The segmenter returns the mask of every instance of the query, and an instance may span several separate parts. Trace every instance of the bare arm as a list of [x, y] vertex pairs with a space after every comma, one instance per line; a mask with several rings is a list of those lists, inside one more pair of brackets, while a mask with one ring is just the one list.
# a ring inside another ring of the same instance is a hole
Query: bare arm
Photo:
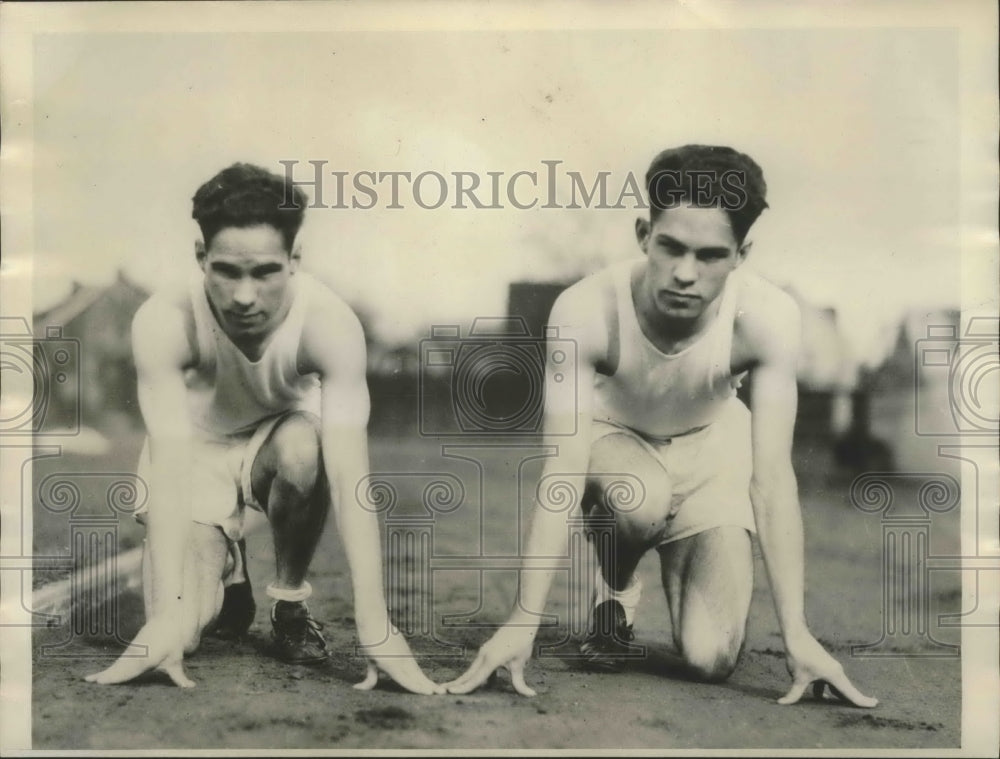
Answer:
[[753, 468], [750, 492], [758, 533], [781, 630], [786, 640], [805, 631], [804, 600], [804, 563], [803, 530], [796, 480], [791, 461], [792, 442], [797, 404], [797, 385], [796, 374], [800, 337], [800, 320], [797, 306], [790, 301], [783, 304], [785, 313], [771, 320], [766, 334], [761, 337], [757, 364], [751, 373], [752, 385], [751, 397]]
[[365, 345], [360, 326], [353, 317], [338, 309], [323, 326], [323, 337], [309, 339], [315, 331], [309, 324], [308, 346], [321, 378], [322, 419], [321, 438], [323, 461], [330, 486], [335, 520], [341, 535], [350, 570], [359, 627], [377, 624], [386, 617], [381, 577], [381, 550], [376, 514], [360, 507], [355, 496], [356, 486], [363, 481], [369, 470], [366, 427], [369, 415], [370, 403], [365, 374]]
[[[508, 667], [515, 690], [530, 697], [536, 693], [524, 682], [524, 667], [531, 655], [539, 622], [555, 573], [549, 566], [553, 557], [565, 555], [567, 547], [567, 522], [582, 495], [589, 459], [593, 385], [596, 364], [607, 350], [603, 324], [593, 319], [595, 298], [592, 290], [578, 285], [562, 294], [553, 308], [548, 324], [560, 328], [560, 341], [568, 338], [576, 348], [560, 365], [547, 360], [543, 428], [545, 444], [555, 446], [558, 454], [546, 460], [519, 575], [518, 596], [508, 622], [482, 648], [466, 672], [447, 685], [450, 693], [466, 693], [478, 687], [499, 667]], [[562, 480], [576, 496], [571, 506], [563, 502], [554, 502], [546, 485]], [[575, 429], [574, 435], [556, 435], [554, 431]]]
[[[544, 444], [554, 446], [557, 454], [545, 460], [530, 530], [523, 554], [519, 586], [520, 593], [508, 623], [537, 628], [556, 571], [550, 569], [532, 569], [551, 565], [551, 557], [565, 555], [568, 541], [567, 523], [582, 497], [589, 462], [594, 370], [593, 342], [587, 330], [578, 327], [575, 303], [569, 300], [557, 302], [550, 318], [550, 325], [560, 327], [560, 337], [570, 337], [577, 350], [559, 365], [548, 360], [546, 367], [544, 423]], [[561, 491], [575, 493], [574, 505], [569, 508], [563, 500], [553, 503], [552, 496], [561, 489], [552, 486], [562, 481], [569, 486]], [[554, 435], [552, 431], [576, 429], [575, 435]]]
[[842, 666], [825, 651], [808, 629], [804, 609], [804, 568], [805, 556], [802, 518], [791, 454], [797, 402], [797, 367], [800, 339], [800, 317], [797, 305], [781, 294], [770, 299], [759, 319], [750, 319], [748, 340], [754, 347], [756, 361], [753, 369], [751, 394], [753, 471], [750, 492], [760, 544], [788, 657], [788, 667], [793, 679], [792, 688], [778, 701], [786, 705], [797, 702], [811, 683], [819, 696], [826, 683], [835, 694], [860, 706], [875, 707], [877, 700], [864, 695], [847, 678]]
[[136, 648], [103, 672], [87, 678], [100, 683], [121, 682], [154, 667], [162, 669], [180, 686], [194, 685], [184, 674], [181, 665], [183, 641], [189, 638], [196, 621], [182, 602], [184, 563], [190, 526], [191, 425], [188, 416], [183, 370], [190, 357], [182, 311], [162, 297], [154, 296], [141, 307], [134, 318], [132, 334], [133, 350], [137, 371], [139, 403], [149, 437], [151, 464], [150, 500], [146, 517], [151, 579], [152, 616], [132, 643]]
[[[361, 505], [357, 493], [369, 473], [367, 431], [370, 403], [366, 377], [366, 348], [362, 328], [354, 314], [331, 294], [327, 294], [324, 303], [310, 315], [304, 332], [307, 362], [320, 374], [322, 406], [321, 444], [324, 466], [330, 486], [335, 519], [349, 565], [355, 606], [355, 615], [360, 644], [368, 651], [371, 661], [407, 689], [421, 693], [443, 692], [420, 672], [405, 640], [390, 622], [383, 587], [382, 545], [376, 512]], [[366, 687], [374, 686], [374, 670], [370, 669]]]

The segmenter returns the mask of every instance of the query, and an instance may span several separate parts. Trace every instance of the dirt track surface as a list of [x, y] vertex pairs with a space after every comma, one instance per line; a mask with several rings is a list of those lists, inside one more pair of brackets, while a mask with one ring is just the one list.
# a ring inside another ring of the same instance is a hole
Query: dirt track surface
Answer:
[[[807, 612], [812, 630], [843, 664], [859, 689], [882, 699], [877, 709], [865, 710], [809, 698], [791, 708], [774, 703], [790, 684], [759, 549], [745, 651], [735, 674], [724, 684], [700, 684], [671, 677], [662, 664], [671, 633], [655, 555], [648, 555], [639, 568], [645, 587], [636, 625], [637, 642], [647, 647], [647, 656], [620, 674], [589, 673], [569, 658], [535, 658], [526, 677], [540, 694], [531, 700], [514, 694], [506, 674], [471, 695], [424, 697], [406, 694], [383, 678], [377, 690], [365, 694], [349, 687], [364, 675], [364, 664], [353, 655], [354, 628], [346, 562], [331, 519], [313, 566], [311, 610], [323, 624], [332, 652], [330, 662], [316, 667], [288, 666], [267, 657], [269, 603], [262, 590], [273, 573], [273, 556], [266, 528], [248, 539], [258, 613], [247, 639], [233, 644], [208, 638], [185, 666], [198, 687], [182, 691], [155, 673], [127, 685], [99, 686], [83, 682], [82, 676], [105, 666], [122, 645], [112, 640], [75, 636], [68, 645], [43, 653], [41, 648], [71, 638], [68, 626], [38, 631], [34, 644], [33, 741], [36, 749], [407, 749], [481, 749], [958, 748], [960, 739], [961, 691], [960, 659], [921, 657], [939, 649], [911, 634], [881, 658], [852, 657], [851, 646], [879, 641], [882, 629], [881, 524], [878, 515], [863, 514], [848, 502], [846, 483], [814, 482], [801, 478], [807, 547]], [[442, 682], [458, 675], [511, 605], [514, 574], [508, 571], [477, 571], [445, 569], [433, 572], [431, 590], [435, 638], [419, 632], [410, 639], [428, 676]], [[483, 471], [498, 472], [476, 490], [464, 462], [442, 457], [432, 448], [404, 449], [398, 446], [373, 446], [373, 466], [384, 471], [452, 471], [466, 483], [466, 505], [435, 522], [434, 557], [489, 553], [516, 535], [516, 521], [494, 493], [518, 462], [503, 453]], [[959, 573], [939, 572], [930, 588], [932, 635], [940, 641], [958, 643], [957, 631], [936, 629], [937, 613], [959, 611]], [[957, 513], [935, 518], [931, 552], [957, 552]], [[122, 637], [129, 639], [143, 621], [139, 595], [126, 593], [118, 602]], [[567, 618], [565, 581], [554, 589], [547, 611]], [[398, 595], [393, 614], [416, 618], [405, 604], [427, 605], [428, 597]], [[457, 614], [483, 626], [444, 627], [442, 614]], [[540, 642], [558, 643], [567, 633], [565, 625], [543, 631]], [[526, 479], [538, 473], [529, 464]]]

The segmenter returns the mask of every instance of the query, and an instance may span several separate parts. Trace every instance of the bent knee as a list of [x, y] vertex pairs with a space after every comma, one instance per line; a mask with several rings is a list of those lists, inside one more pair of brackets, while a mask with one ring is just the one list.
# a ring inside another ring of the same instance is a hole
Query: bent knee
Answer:
[[202, 636], [207, 626], [200, 620], [193, 620], [186, 624], [183, 633], [183, 640], [185, 641], [183, 649], [185, 655], [189, 655], [195, 652], [198, 648], [200, 644]]
[[184, 647], [183, 652], [185, 656], [191, 655], [196, 652], [200, 645], [201, 639], [200, 633], [198, 633], [188, 639]]
[[200, 611], [200, 616], [198, 624], [200, 630], [202, 631], [211, 626], [217, 621], [223, 606], [225, 595], [225, 587], [222, 581], [218, 582], [214, 593], [204, 602]]
[[721, 682], [727, 679], [735, 670], [743, 648], [743, 637], [735, 635], [726, 640], [700, 638], [684, 641], [682, 648], [684, 659], [694, 678], [706, 682]]
[[217, 591], [210, 599], [203, 599], [199, 609], [197, 619], [187, 621], [183, 636], [185, 641], [184, 650], [185, 656], [194, 653], [199, 647], [204, 634], [217, 620], [221, 610], [224, 593], [223, 583], [219, 582]]
[[696, 679], [706, 682], [721, 682], [727, 680], [735, 670], [739, 659], [740, 647], [714, 647], [703, 645], [694, 645], [685, 647], [684, 654], [685, 661], [691, 673]]
[[321, 457], [319, 422], [313, 415], [301, 412], [288, 415], [275, 429], [269, 442], [272, 448], [275, 465], [275, 476], [306, 495], [312, 492], [319, 476]]
[[629, 436], [622, 434], [611, 434], [598, 440], [592, 445], [588, 471], [586, 505], [599, 504], [616, 513], [634, 517], [665, 510], [669, 503], [672, 488], [669, 477], [660, 463], [653, 458], [650, 452]]

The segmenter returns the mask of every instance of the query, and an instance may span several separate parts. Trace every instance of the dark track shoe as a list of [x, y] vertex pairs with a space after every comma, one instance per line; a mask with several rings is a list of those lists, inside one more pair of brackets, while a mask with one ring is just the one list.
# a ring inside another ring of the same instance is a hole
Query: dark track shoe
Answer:
[[644, 651], [643, 647], [630, 645], [635, 637], [632, 625], [627, 625], [624, 609], [618, 601], [610, 600], [597, 605], [592, 611], [590, 625], [586, 636], [580, 646], [580, 651], [589, 667], [603, 671], [620, 671], [628, 660], [641, 657]]
[[241, 539], [237, 545], [242, 566], [242, 573], [246, 577], [245, 581], [225, 586], [223, 604], [215, 624], [209, 634], [214, 637], [226, 640], [234, 640], [244, 637], [254, 620], [256, 609], [252, 588], [247, 570], [245, 540]]
[[271, 617], [273, 636], [270, 653], [281, 661], [292, 664], [314, 664], [326, 661], [328, 657], [327, 644], [321, 633], [323, 625], [312, 618], [305, 603], [277, 601], [272, 608]]

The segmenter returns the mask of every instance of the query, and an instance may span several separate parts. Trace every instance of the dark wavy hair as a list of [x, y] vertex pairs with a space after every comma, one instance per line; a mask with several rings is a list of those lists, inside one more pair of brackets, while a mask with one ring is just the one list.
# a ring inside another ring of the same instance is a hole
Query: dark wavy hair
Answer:
[[650, 203], [650, 217], [653, 222], [665, 210], [677, 205], [677, 201], [682, 199], [697, 207], [716, 207], [726, 211], [735, 238], [740, 245], [752, 225], [768, 205], [765, 198], [767, 188], [761, 168], [752, 158], [729, 147], [692, 144], [661, 151], [653, 160], [646, 174], [646, 186]]
[[236, 163], [220, 172], [201, 186], [194, 195], [192, 215], [200, 227], [206, 249], [218, 232], [227, 227], [246, 227], [264, 224], [274, 227], [282, 236], [286, 249], [290, 252], [295, 238], [302, 224], [307, 200], [304, 192], [288, 179], [249, 163]]

